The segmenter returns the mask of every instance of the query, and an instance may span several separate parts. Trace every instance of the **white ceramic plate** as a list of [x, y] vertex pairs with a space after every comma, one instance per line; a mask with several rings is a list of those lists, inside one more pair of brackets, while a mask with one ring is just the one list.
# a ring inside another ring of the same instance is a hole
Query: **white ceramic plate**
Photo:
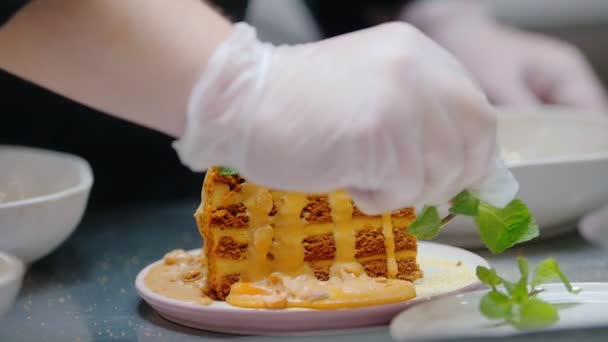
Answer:
[[[404, 309], [434, 297], [478, 289], [480, 285], [475, 276], [475, 268], [479, 265], [488, 266], [487, 261], [475, 254], [455, 247], [427, 242], [419, 242], [419, 262], [425, 274], [424, 279], [416, 284], [418, 295], [416, 299], [400, 303], [351, 309], [331, 310], [288, 309], [284, 310], [248, 309], [235, 307], [222, 302], [215, 302], [207, 306], [174, 300], [154, 293], [145, 286], [144, 279], [150, 268], [160, 261], [146, 267], [137, 275], [136, 288], [141, 297], [163, 316], [169, 320], [187, 326], [212, 331], [239, 334], [260, 334], [273, 335], [294, 334], [314, 331], [358, 328], [388, 324], [393, 317]], [[459, 261], [461, 266], [455, 267]]]
[[[391, 323], [391, 335], [398, 341], [407, 341], [434, 340], [450, 338], [456, 338], [465, 340], [473, 338], [510, 336], [531, 332], [518, 330], [509, 325], [500, 325], [498, 321], [489, 321], [481, 315], [478, 308], [480, 299], [487, 291], [481, 290], [438, 299], [417, 306], [415, 310], [407, 310], [398, 315]], [[582, 289], [581, 293], [574, 295], [567, 292], [561, 284], [547, 284], [542, 287], [546, 290], [538, 297], [558, 306], [559, 310], [560, 322], [544, 330], [557, 330], [608, 326], [608, 317], [606, 309], [608, 305], [608, 283], [577, 283], [573, 285]]]
[[[498, 140], [509, 167], [520, 184], [519, 196], [530, 208], [541, 228], [541, 238], [554, 236], [577, 228], [575, 222], [583, 215], [608, 203], [608, 184], [605, 180], [608, 169], [608, 116], [593, 115], [564, 109], [540, 108], [526, 112], [522, 111], [506, 110], [500, 113], [498, 128]], [[449, 224], [436, 239], [436, 241], [466, 247], [483, 247], [479, 237], [473, 221], [467, 218], [458, 218]]]

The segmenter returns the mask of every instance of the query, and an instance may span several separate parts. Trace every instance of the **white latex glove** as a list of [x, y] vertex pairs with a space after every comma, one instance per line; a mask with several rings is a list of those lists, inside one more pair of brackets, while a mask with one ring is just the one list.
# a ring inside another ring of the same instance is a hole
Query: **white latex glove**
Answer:
[[496, 116], [485, 96], [471, 80], [457, 60], [409, 24], [392, 23], [307, 45], [277, 47], [259, 42], [254, 30], [245, 24], [238, 24], [232, 37], [218, 49], [192, 94], [185, 134], [175, 145], [182, 162], [194, 170], [203, 170], [214, 165], [234, 167], [245, 177], [258, 184], [289, 191], [326, 192], [341, 188], [348, 190], [363, 212], [374, 214], [418, 203], [445, 203], [460, 191], [484, 177], [495, 151]]
[[473, 185], [468, 189], [481, 200], [499, 208], [503, 208], [516, 198], [516, 196], [519, 191], [519, 184], [502, 159], [496, 158], [494, 163], [490, 169], [487, 176], [478, 183]]
[[437, 42], [456, 56], [478, 81], [488, 96], [495, 104], [514, 106], [532, 106], [540, 104], [571, 106], [595, 112], [604, 112], [608, 110], [605, 92], [586, 59], [578, 49], [564, 42], [538, 34], [527, 33], [500, 24], [494, 20], [479, 0], [426, 0], [418, 2], [404, 13], [404, 19], [417, 26]]
[[598, 245], [608, 250], [608, 206], [606, 206], [589, 213], [584, 216], [579, 223], [578, 227], [581, 234], [588, 242]]

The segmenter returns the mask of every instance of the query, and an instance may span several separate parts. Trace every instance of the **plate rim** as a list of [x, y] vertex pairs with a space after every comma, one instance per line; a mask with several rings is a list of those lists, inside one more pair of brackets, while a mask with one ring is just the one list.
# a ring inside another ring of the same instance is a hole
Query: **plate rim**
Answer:
[[[480, 335], [463, 335], [446, 336], [438, 338], [428, 337], [421, 337], [424, 339], [428, 339], [431, 341], [448, 339], [489, 338], [495, 338], [515, 336], [532, 333], [567, 330], [570, 327], [557, 325], [545, 328], [533, 329], [526, 331], [522, 331], [512, 330]], [[571, 285], [583, 289], [586, 287], [595, 287], [600, 286], [604, 287], [604, 292], [608, 295], [608, 282], [597, 282], [599, 281], [587, 282], [572, 282]], [[393, 318], [389, 324], [389, 335], [395, 340], [399, 341], [394, 331], [397, 329], [397, 321], [401, 315], [404, 315], [406, 310], [402, 311]], [[540, 287], [551, 287], [550, 291], [555, 291], [566, 294], [566, 290], [562, 283], [553, 282], [544, 284]], [[492, 290], [490, 288], [482, 288], [474, 290], [460, 293], [459, 296], [474, 296], [477, 294], [484, 294]], [[592, 323], [580, 328], [608, 327], [603, 323]], [[575, 303], [576, 295], [572, 295], [573, 303]], [[421, 305], [432, 305], [430, 302], [426, 302]], [[580, 304], [585, 303], [585, 301], [581, 299]], [[552, 294], [551, 292], [547, 294]]]
[[[326, 310], [302, 308], [272, 309], [242, 308], [230, 305], [222, 301], [215, 301], [210, 305], [206, 305], [178, 300], [158, 294], [153, 291], [146, 286], [144, 280], [150, 269], [163, 261], [162, 258], [145, 266], [137, 275], [135, 281], [135, 287], [138, 294], [146, 303], [158, 311], [150, 301], [172, 305], [175, 309], [186, 310], [204, 310], [208, 312], [223, 312], [256, 313], [263, 312], [266, 314], [282, 314], [286, 312], [351, 312], [364, 310], [372, 308], [385, 308], [402, 305], [407, 302], [413, 305], [432, 299], [454, 294], [473, 291], [479, 289], [483, 284], [477, 279], [472, 283], [464, 287], [435, 296], [429, 297], [416, 297], [409, 300], [395, 303], [358, 307]], [[478, 258], [482, 266], [490, 267], [490, 263], [482, 256], [466, 249], [454, 246], [430, 241], [419, 241], [417, 244], [454, 250]], [[197, 248], [186, 251], [190, 253], [199, 251], [203, 248]], [[224, 303], [220, 306], [216, 304]]]

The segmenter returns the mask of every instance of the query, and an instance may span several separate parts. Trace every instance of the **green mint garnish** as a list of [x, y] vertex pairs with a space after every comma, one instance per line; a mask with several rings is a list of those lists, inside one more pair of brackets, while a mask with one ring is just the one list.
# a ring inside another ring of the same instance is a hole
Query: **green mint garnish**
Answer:
[[503, 209], [497, 208], [487, 203], [481, 202], [479, 206], [479, 213], [474, 218], [481, 239], [492, 253], [499, 254], [510, 248], [516, 244], [529, 240], [538, 236], [538, 227], [525, 204], [520, 199], [515, 199]]
[[[516, 260], [521, 275], [519, 281], [515, 283], [509, 282], [498, 276], [495, 270], [486, 268], [482, 266], [477, 267], [477, 275], [480, 281], [490, 286], [492, 290], [482, 297], [479, 306], [480, 312], [487, 318], [491, 320], [502, 320], [520, 329], [540, 328], [550, 326], [559, 320], [558, 308], [535, 297], [541, 292], [537, 287], [548, 280], [559, 278], [570, 293], [579, 293], [571, 285], [567, 278], [560, 270], [554, 259], [546, 259], [536, 266], [531, 284], [528, 286], [529, 272], [529, 266], [527, 260], [521, 257]], [[503, 285], [504, 291], [499, 290], [499, 285]]]
[[423, 208], [421, 212], [417, 216], [416, 220], [408, 226], [408, 233], [422, 239], [431, 239], [435, 237], [439, 232], [442, 226], [440, 217], [437, 208], [433, 206], [428, 206]]
[[511, 319], [512, 312], [512, 308], [513, 304], [509, 296], [497, 291], [491, 291], [484, 296], [481, 300], [480, 305], [480, 310], [484, 316], [490, 319], [504, 319], [506, 320]]
[[238, 175], [238, 171], [227, 167], [219, 166], [218, 169], [220, 175], [225, 176], [231, 176]]
[[504, 208], [497, 208], [488, 203], [481, 201], [468, 191], [463, 191], [453, 199], [450, 209], [450, 217], [440, 220], [436, 207], [430, 206], [425, 207], [417, 218], [408, 229], [408, 233], [420, 239], [430, 239], [436, 236], [444, 225], [454, 216], [460, 215], [473, 217], [481, 239], [490, 251], [498, 255], [516, 244], [531, 240], [539, 235], [539, 229], [529, 210], [521, 200], [515, 199]]
[[460, 215], [476, 217], [479, 213], [480, 200], [474, 196], [468, 191], [463, 191], [454, 198], [449, 212], [455, 215]]
[[576, 293], [581, 290], [573, 288], [566, 276], [560, 270], [556, 260], [552, 258], [549, 258], [540, 263], [536, 268], [534, 274], [531, 285], [534, 289], [541, 284], [550, 280], [560, 279], [568, 291]]
[[519, 305], [519, 315], [511, 319], [511, 323], [516, 327], [520, 329], [527, 329], [540, 328], [550, 326], [559, 321], [559, 315], [556, 307], [546, 302], [536, 299], [531, 299]]
[[505, 281], [501, 277], [497, 275], [496, 271], [493, 269], [488, 269], [484, 267], [478, 267], [476, 270], [476, 274], [479, 280], [488, 285], [495, 291], [497, 286], [503, 284]]

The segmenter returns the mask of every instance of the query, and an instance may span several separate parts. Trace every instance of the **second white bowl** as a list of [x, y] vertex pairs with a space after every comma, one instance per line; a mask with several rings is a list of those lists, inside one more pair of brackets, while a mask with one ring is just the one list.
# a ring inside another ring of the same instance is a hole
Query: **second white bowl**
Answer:
[[88, 163], [79, 157], [63, 153], [31, 148], [12, 146], [0, 146], [0, 218], [0, 249], [14, 255], [27, 263], [37, 260], [51, 252], [70, 236], [80, 221], [85, 210], [93, 180], [93, 176]]
[[[541, 229], [541, 238], [553, 236], [577, 228], [573, 223], [583, 215], [608, 203], [608, 182], [605, 177], [608, 173], [608, 117], [581, 113], [566, 109], [542, 108], [532, 111], [505, 111], [500, 113], [498, 128], [498, 140], [507, 164], [520, 184], [520, 192], [518, 196], [529, 206]], [[474, 224], [471, 219], [459, 218], [448, 225], [437, 238], [438, 241], [466, 247], [483, 247]]]
[[13, 256], [0, 252], [0, 319], [12, 306], [21, 286], [25, 268], [22, 262]]

